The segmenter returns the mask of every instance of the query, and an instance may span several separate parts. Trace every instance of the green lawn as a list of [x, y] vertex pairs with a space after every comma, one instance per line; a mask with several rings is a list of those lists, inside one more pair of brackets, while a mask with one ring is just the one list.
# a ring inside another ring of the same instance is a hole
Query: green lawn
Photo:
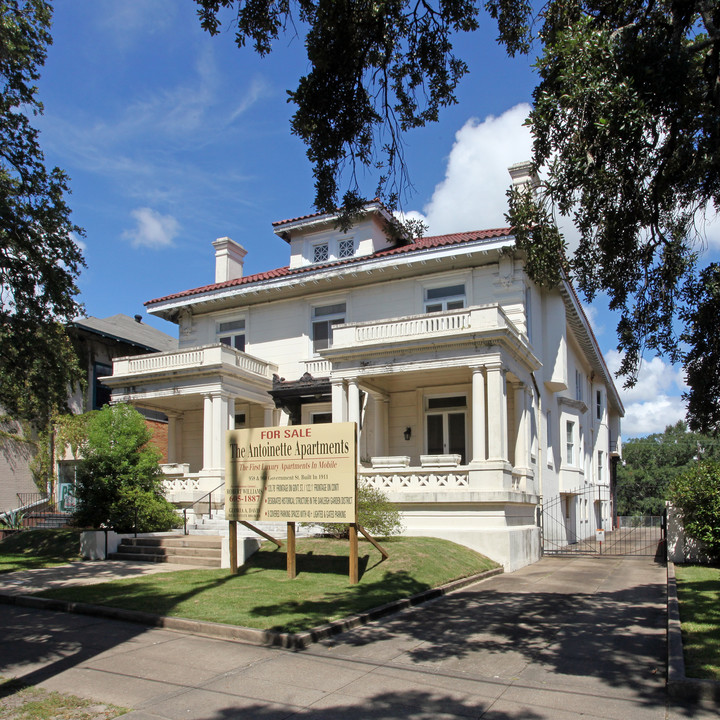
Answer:
[[690, 677], [720, 680], [720, 567], [714, 567], [691, 565], [677, 565], [675, 569], [676, 573], [686, 669], [686, 675]]
[[297, 541], [297, 578], [287, 578], [285, 551], [267, 542], [235, 576], [224, 570], [189, 570], [158, 574], [90, 586], [66, 588], [43, 592], [42, 596], [149, 612], [169, 616], [204, 620], [263, 629], [296, 632], [438, 586], [497, 566], [493, 561], [467, 548], [440, 539], [403, 537], [382, 540], [391, 557], [383, 561], [379, 552], [367, 542], [360, 542], [361, 581], [353, 587], [348, 580], [348, 541], [314, 538]]
[[80, 531], [73, 529], [50, 530], [46, 529], [24, 530], [9, 536], [0, 541], [0, 573], [61, 565], [80, 558]]

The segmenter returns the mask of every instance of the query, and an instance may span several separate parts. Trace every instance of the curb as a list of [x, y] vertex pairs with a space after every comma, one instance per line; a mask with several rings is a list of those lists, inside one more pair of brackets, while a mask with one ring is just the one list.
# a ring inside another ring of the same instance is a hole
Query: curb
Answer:
[[162, 616], [144, 612], [28, 595], [16, 595], [0, 593], [0, 603], [22, 607], [79, 614], [140, 624], [152, 627], [157, 627], [210, 638], [242, 642], [249, 644], [297, 650], [303, 649], [319, 641], [366, 624], [372, 621], [429, 601], [501, 573], [505, 570], [501, 567], [451, 582], [445, 585], [405, 598], [298, 633], [285, 633], [212, 622]]
[[668, 653], [667, 664], [668, 671], [667, 680], [667, 691], [669, 696], [674, 699], [695, 703], [707, 707], [714, 708], [720, 705], [720, 682], [706, 679], [686, 678], [680, 618], [674, 562], [667, 561], [667, 649]]

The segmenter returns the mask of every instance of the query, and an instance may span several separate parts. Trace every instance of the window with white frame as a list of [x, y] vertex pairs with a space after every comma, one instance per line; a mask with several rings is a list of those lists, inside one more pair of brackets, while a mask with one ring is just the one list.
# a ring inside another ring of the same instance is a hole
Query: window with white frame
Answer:
[[597, 478], [598, 482], [603, 482], [603, 452], [598, 450], [597, 455]]
[[576, 400], [580, 401], [584, 401], [584, 394], [583, 390], [584, 378], [583, 374], [577, 370], [575, 372], [576, 396]]
[[575, 465], [575, 423], [572, 421], [566, 421], [566, 461], [568, 465]]
[[237, 319], [231, 321], [221, 322], [217, 324], [217, 337], [219, 342], [234, 348], [240, 351], [245, 351], [245, 319]]
[[334, 325], [345, 323], [346, 304], [342, 302], [330, 305], [314, 307], [312, 311], [312, 334], [313, 352], [317, 353], [331, 346], [332, 340], [332, 329]]
[[326, 242], [322, 243], [318, 243], [313, 246], [313, 262], [316, 263], [324, 262], [328, 261], [329, 257], [329, 244]]
[[601, 390], [596, 390], [596, 417], [598, 420], [602, 420], [603, 414], [603, 401], [602, 403], [603, 398]]
[[430, 313], [461, 309], [465, 307], [465, 284], [457, 284], [455, 285], [442, 287], [426, 288], [424, 296], [425, 312]]

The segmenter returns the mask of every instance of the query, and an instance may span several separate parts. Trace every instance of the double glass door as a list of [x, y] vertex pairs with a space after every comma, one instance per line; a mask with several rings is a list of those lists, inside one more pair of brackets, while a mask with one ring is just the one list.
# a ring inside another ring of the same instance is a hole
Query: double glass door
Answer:
[[428, 398], [426, 405], [426, 431], [427, 453], [431, 455], [439, 455], [456, 454], [461, 456], [460, 464], [466, 464], [466, 419], [467, 401], [465, 396], [457, 396], [455, 397]]

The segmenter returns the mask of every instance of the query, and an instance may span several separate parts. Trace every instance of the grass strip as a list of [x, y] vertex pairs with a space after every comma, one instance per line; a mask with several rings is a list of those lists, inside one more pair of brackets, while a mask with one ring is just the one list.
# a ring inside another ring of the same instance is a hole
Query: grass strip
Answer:
[[80, 559], [80, 530], [72, 529], [35, 529], [21, 531], [8, 536], [0, 542], [0, 573], [56, 566]]
[[0, 720], [110, 720], [128, 712], [128, 710], [111, 705], [56, 692], [49, 692], [37, 687], [27, 685], [19, 680], [0, 680]]
[[720, 567], [714, 567], [695, 565], [676, 565], [675, 569], [686, 671], [686, 677], [720, 680]]
[[267, 542], [235, 576], [227, 570], [188, 570], [156, 574], [89, 586], [60, 588], [41, 592], [41, 596], [185, 618], [286, 632], [298, 632], [397, 600], [498, 566], [493, 561], [465, 547], [441, 539], [398, 537], [381, 541], [391, 556], [383, 561], [379, 552], [368, 542], [360, 542], [360, 583], [350, 586], [348, 578], [348, 541], [322, 538], [302, 539], [297, 542], [297, 577], [291, 580], [287, 576], [285, 551]]

